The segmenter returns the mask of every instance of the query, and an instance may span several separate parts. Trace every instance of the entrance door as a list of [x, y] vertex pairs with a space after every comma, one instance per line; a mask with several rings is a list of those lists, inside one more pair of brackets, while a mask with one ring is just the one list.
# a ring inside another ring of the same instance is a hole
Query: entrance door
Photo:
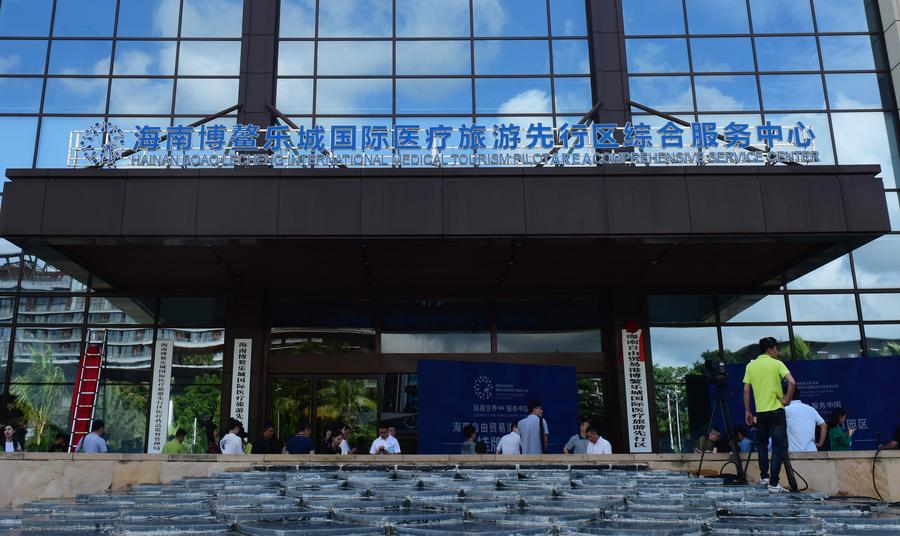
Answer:
[[269, 419], [274, 423], [277, 437], [282, 441], [297, 433], [300, 421], [310, 422], [312, 396], [311, 391], [312, 380], [307, 377], [272, 376], [270, 380], [269, 389]]
[[374, 377], [325, 377], [316, 379], [315, 404], [315, 431], [318, 445], [323, 442], [327, 430], [335, 430], [342, 423], [348, 424], [353, 429], [348, 440], [351, 448], [357, 448], [357, 453], [368, 453], [369, 445], [377, 433], [378, 403], [378, 379]]

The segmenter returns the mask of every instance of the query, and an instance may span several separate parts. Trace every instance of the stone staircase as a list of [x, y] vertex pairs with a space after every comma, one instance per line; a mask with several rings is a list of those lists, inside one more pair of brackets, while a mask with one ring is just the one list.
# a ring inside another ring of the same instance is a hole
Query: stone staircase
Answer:
[[349, 535], [505, 535], [522, 534], [679, 536], [684, 535], [741, 535], [748, 534], [897, 536], [900, 532], [900, 509], [866, 500], [837, 500], [810, 493], [771, 496], [764, 487], [724, 485], [722, 479], [694, 479], [683, 473], [652, 471], [635, 464], [622, 466], [395, 466], [356, 466], [262, 465], [243, 472], [218, 473], [211, 477], [176, 480], [167, 485], [137, 485], [126, 493], [81, 495], [70, 501], [38, 501], [26, 504], [19, 511], [0, 512], [0, 536], [96, 534], [133, 535], [187, 534], [196, 535], [241, 534], [274, 536], [330, 534]]

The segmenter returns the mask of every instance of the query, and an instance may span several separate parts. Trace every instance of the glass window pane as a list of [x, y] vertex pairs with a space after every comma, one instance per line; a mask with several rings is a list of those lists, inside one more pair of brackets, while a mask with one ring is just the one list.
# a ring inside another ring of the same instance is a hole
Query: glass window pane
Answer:
[[0, 35], [9, 36], [49, 36], [52, 0], [5, 0], [0, 5]]
[[[390, 37], [392, 33], [392, 3], [384, 0], [331, 0], [324, 2], [319, 1], [319, 36], [326, 37]], [[360, 50], [361, 56], [365, 52]]]
[[750, 0], [751, 12], [754, 31], [758, 33], [809, 33], [813, 32], [812, 18], [809, 3], [805, 1], [789, 0]]
[[[635, 73], [652, 73], [689, 72], [689, 66], [686, 39], [627, 39], [626, 44], [628, 71]], [[697, 68], [696, 62], [693, 67]]]
[[559, 36], [563, 35], [572, 36], [583, 36], [587, 35], [586, 15], [586, 3], [582, 0], [550, 0], [551, 16], [551, 31], [554, 36]]
[[720, 318], [721, 322], [781, 322], [786, 321], [784, 298], [780, 295], [719, 295]]
[[0, 41], [0, 74], [43, 74], [46, 57], [47, 41], [13, 41]]
[[358, 41], [321, 41], [318, 45], [318, 62], [317, 66], [319, 75], [390, 75], [392, 71], [392, 43], [385, 41], [362, 42]]
[[853, 287], [852, 279], [850, 269], [849, 255], [844, 255], [804, 276], [787, 284], [787, 288], [794, 290], [825, 289], [848, 289]]
[[586, 114], [593, 106], [593, 101], [591, 83], [589, 78], [555, 78], [554, 81], [556, 113], [569, 113]]
[[48, 79], [44, 104], [44, 112], [57, 113], [101, 113], [105, 112], [108, 78], [67, 78], [65, 79]]
[[178, 31], [179, 9], [176, 3], [171, 1], [154, 3], [143, 0], [119, 0], [119, 11], [117, 35], [121, 37], [177, 37]]
[[539, 302], [500, 302], [497, 306], [497, 340], [498, 352], [507, 353], [600, 352], [602, 339], [601, 328], [601, 314], [599, 302], [549, 301]]
[[59, 328], [16, 328], [15, 335], [12, 381], [22, 383], [62, 383], [74, 381], [76, 370], [81, 354], [82, 329], [71, 327], [61, 327]]
[[175, 112], [181, 114], [212, 114], [235, 105], [238, 101], [238, 79], [179, 79], [177, 83]]
[[724, 326], [722, 332], [724, 355], [726, 362], [737, 363], [746, 363], [760, 355], [758, 341], [765, 337], [775, 337], [777, 341], [784, 344], [779, 344], [780, 349], [786, 348], [789, 341], [789, 334], [787, 326]]
[[863, 35], [854, 35], [852, 36], [824, 36], [820, 37], [824, 69], [829, 70], [863, 70], [881, 68], [876, 66], [875, 56], [871, 37]]
[[[173, 380], [177, 381], [183, 378], [190, 378], [199, 373], [213, 373], [220, 372], [222, 368], [225, 337], [225, 328], [159, 328], [157, 339], [174, 341], [174, 346], [172, 358]], [[202, 379], [197, 383], [219, 383], [218, 379]]]
[[490, 353], [490, 320], [487, 302], [459, 302], [440, 300], [413, 302], [388, 302], [383, 305], [383, 314], [381, 348], [383, 353]]
[[794, 335], [794, 349], [790, 352], [783, 352], [782, 356], [785, 360], [798, 359], [830, 359], [853, 358], [862, 357], [862, 347], [858, 325], [828, 325], [826, 326], [797, 326], [793, 327]]
[[70, 427], [69, 418], [73, 389], [73, 385], [53, 384], [19, 384], [9, 386], [9, 405], [22, 415], [17, 426], [26, 430], [24, 449], [30, 452], [44, 452], [48, 451], [55, 435], [61, 433], [67, 436]]
[[[37, 118], [31, 117], [5, 117], [0, 119], [0, 163], [0, 169], [21, 168], [31, 168], [34, 154]], [[2, 264], [6, 263], [8, 259], [3, 259]]]
[[856, 272], [857, 283], [860, 288], [900, 288], [900, 235], [887, 235], [879, 238], [874, 241], [859, 248], [853, 252], [854, 264]]
[[522, 114], [552, 113], [549, 79], [525, 79], [503, 78], [501, 79], [476, 79], [476, 109], [478, 113]]
[[[324, 438], [324, 431], [336, 428], [342, 423], [348, 424], [352, 430], [347, 444], [357, 447], [359, 453], [367, 452], [372, 438], [377, 436], [378, 378], [365, 378], [318, 379], [316, 383], [316, 414], [314, 436]], [[406, 442], [407, 434], [398, 434], [402, 452], [409, 452], [410, 444]]]
[[19, 273], [21, 269], [21, 257], [18, 253], [19, 249], [8, 242], [4, 249], [4, 254], [0, 256], [0, 289], [7, 291], [13, 291], [17, 289], [18, 283]]
[[[66, 167], [68, 147], [72, 131], [77, 130], [82, 131], [95, 122], [103, 121], [103, 117], [77, 117], [73, 118], [63, 117], [45, 117], [42, 122], [38, 152], [37, 167], [58, 168]], [[69, 290], [65, 287], [52, 289], [55, 290]]]
[[283, 38], [298, 37], [313, 37], [315, 33], [316, 0], [280, 0], [279, 36]]
[[866, 320], [900, 320], [900, 294], [882, 293], [877, 294], [860, 294], [860, 299], [863, 317]]
[[476, 36], [544, 36], [548, 35], [547, 12], [546, 0], [473, 0], [474, 16], [474, 32]]
[[396, 0], [396, 15], [397, 35], [401, 37], [442, 37], [446, 36], [461, 37], [469, 37], [470, 33], [469, 6], [469, 0]]
[[648, 311], [650, 324], [691, 323], [715, 323], [715, 308], [712, 295], [650, 295], [648, 299]]
[[900, 231], [900, 203], [898, 203], [898, 194], [895, 192], [888, 192], [886, 195], [886, 200], [891, 227], [891, 231]]
[[824, 109], [825, 103], [821, 77], [817, 75], [762, 75], [760, 79], [764, 107], [771, 110], [814, 109]]
[[721, 72], [754, 71], [752, 47], [749, 38], [691, 38], [691, 57], [694, 70], [698, 72]]
[[149, 298], [108, 297], [110, 298], [91, 297], [89, 313], [89, 323], [94, 324], [153, 324], [153, 311], [155, 299]]
[[653, 364], [653, 368], [675, 368], [674, 379], [680, 379], [696, 365], [702, 364], [706, 357], [718, 356], [718, 340], [716, 327], [650, 327], [650, 333]]
[[175, 70], [176, 45], [172, 42], [130, 41], [117, 41], [114, 64], [114, 74], [119, 75], [173, 75]]
[[[622, 5], [624, 21], [624, 30], [627, 35], [652, 35], [685, 34], [683, 6], [680, 2], [669, 0], [622, 0]], [[651, 12], [654, 16], [647, 16]]]
[[279, 44], [278, 57], [278, 75], [313, 75], [313, 68], [314, 44], [311, 42], [300, 42], [282, 41]]
[[880, 28], [876, 28], [874, 22], [878, 7], [875, 3], [867, 2], [863, 0], [815, 0], [814, 5], [819, 32], [853, 32], [880, 31]]
[[82, 74], [109, 75], [111, 48], [111, 41], [54, 41], [51, 49], [49, 74]]
[[871, 324], [866, 324], [864, 327], [866, 335], [868, 350], [870, 356], [895, 356], [900, 357], [900, 324], [881, 325]]
[[631, 100], [664, 112], [693, 112], [693, 103], [691, 81], [688, 76], [668, 76], [666, 77], [629, 77], [629, 81]]
[[813, 146], [818, 153], [822, 164], [834, 164], [833, 144], [827, 114], [798, 113], [798, 114], [767, 114], [765, 118], [773, 124], [785, 126], [794, 126], [800, 123], [807, 127], [811, 128], [816, 137], [813, 142]]
[[219, 426], [220, 418], [222, 379], [222, 359], [224, 347], [224, 328], [208, 328], [204, 329], [159, 329], [158, 340], [174, 340], [173, 365], [169, 422], [173, 423], [170, 432], [183, 427], [188, 433], [186, 443], [190, 442], [191, 448], [195, 453], [205, 453], [207, 449], [206, 445], [210, 438], [215, 446], [214, 433]]
[[353, 353], [370, 353], [375, 351], [375, 328], [344, 328], [333, 326], [309, 326], [307, 327], [280, 327], [271, 329], [270, 344], [270, 352], [295, 358], [307, 354], [334, 353], [338, 354]]
[[25, 296], [20, 299], [17, 321], [21, 324], [81, 324], [84, 320], [85, 298], [74, 296]]
[[[277, 82], [277, 97], [276, 101], [278, 109], [284, 113], [293, 114], [312, 114], [312, 88], [313, 84], [312, 80], [306, 79], [279, 79]], [[320, 85], [324, 80], [319, 80]]]
[[[0, 355], [8, 356], [8, 352], [11, 335], [11, 327], [0, 326], [0, 352], [7, 352]], [[1, 385], [0, 390], [0, 395], [6, 391], [6, 385], [5, 381], [7, 369], [8, 359], [0, 359], [0, 373], [4, 379], [4, 381]], [[11, 319], [12, 309], [10, 304], [9, 316]]]
[[792, 321], [833, 321], [858, 320], [855, 301], [852, 295], [793, 295], [789, 296]]
[[831, 115], [839, 164], [880, 164], [882, 171], [881, 175], [886, 188], [895, 188], [895, 171], [900, 163], [897, 151], [897, 144], [895, 134], [895, 113], [866, 112], [862, 113], [836, 113]]
[[53, 36], [112, 36], [116, 10], [116, 0], [56, 0], [56, 8], [54, 18]]
[[[380, 419], [396, 427], [398, 440], [401, 444], [401, 451], [406, 452], [417, 452], [418, 387], [416, 374], [384, 374]], [[365, 443], [370, 445], [370, 438], [366, 435]]]
[[475, 75], [510, 74], [549, 74], [550, 70], [549, 61], [549, 49], [547, 41], [512, 40], [499, 40], [495, 41], [475, 41]]
[[225, 308], [225, 300], [221, 298], [209, 297], [162, 297], [160, 301], [159, 324], [189, 324], [200, 325], [214, 323], [220, 323], [224, 320]]
[[490, 353], [490, 332], [472, 333], [386, 333], [381, 334], [381, 353]]
[[[746, 0], [687, 0], [686, 4], [689, 29], [691, 34], [715, 34], [748, 33], [749, 29], [746, 7]], [[653, 12], [646, 11], [648, 15]]]
[[829, 103], [833, 109], [864, 109], [869, 108], [880, 109], [885, 107], [885, 103], [889, 101], [890, 84], [886, 76], [873, 73], [863, 74], [826, 74], [826, 81], [828, 89]]
[[186, 37], [241, 37], [243, 14], [243, 0], [183, 0], [181, 36]]
[[19, 113], [26, 112], [37, 112], [39, 107], [42, 81], [36, 78], [32, 79], [26, 78], [0, 78], [0, 111], [5, 112]]
[[579, 40], [553, 40], [553, 69], [556, 74], [590, 74], [590, 64], [588, 46], [588, 42]]
[[317, 105], [316, 114], [390, 114], [392, 110], [392, 85], [390, 80], [384, 79], [352, 80], [320, 79], [317, 83]]
[[173, 80], [169, 79], [113, 79], [110, 100], [110, 113], [117, 114], [169, 114], [172, 106], [172, 92]]
[[819, 70], [819, 60], [815, 37], [762, 37], [756, 38], [757, 59], [760, 71], [812, 71]]
[[[104, 438], [107, 442], [109, 451], [119, 453], [143, 453], [149, 412], [149, 402], [150, 388], [149, 384], [111, 384], [105, 381], [100, 390], [95, 411], [95, 418], [102, 419], [106, 422], [116, 424], [109, 427]], [[184, 442], [188, 443], [192, 438], [188, 437]]]
[[237, 41], [224, 42], [204, 41], [196, 42], [184, 41], [180, 44], [178, 71], [178, 75], [215, 75], [238, 76], [239, 70], [241, 43]]
[[471, 74], [470, 46], [468, 42], [459, 41], [397, 41], [396, 46], [397, 75], [410, 75]]
[[695, 88], [698, 111], [742, 111], [759, 109], [759, 102], [755, 76], [696, 76], [695, 81]]
[[397, 113], [404, 114], [468, 113], [472, 112], [471, 80], [467, 79], [432, 79], [397, 79], [396, 84], [396, 101]]

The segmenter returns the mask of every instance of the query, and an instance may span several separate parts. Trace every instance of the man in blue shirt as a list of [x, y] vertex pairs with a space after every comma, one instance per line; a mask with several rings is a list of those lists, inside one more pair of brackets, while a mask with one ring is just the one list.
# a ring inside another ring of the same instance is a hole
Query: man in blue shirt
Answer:
[[103, 420], [98, 419], [93, 421], [91, 433], [82, 438], [79, 444], [77, 451], [87, 453], [106, 453], [108, 449], [106, 440], [102, 437], [105, 433], [105, 424]]
[[286, 454], [309, 454], [316, 449], [310, 437], [311, 432], [309, 423], [303, 420], [300, 425], [298, 434], [288, 439], [282, 452]]

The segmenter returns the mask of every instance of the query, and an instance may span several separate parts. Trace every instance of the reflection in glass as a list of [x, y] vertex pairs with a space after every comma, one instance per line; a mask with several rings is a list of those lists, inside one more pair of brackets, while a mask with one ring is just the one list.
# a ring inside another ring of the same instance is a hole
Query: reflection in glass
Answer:
[[548, 41], [513, 40], [482, 40], [475, 42], [475, 75], [516, 74], [550, 74]]
[[314, 44], [311, 42], [305, 42], [281, 41], [278, 46], [278, 75], [282, 76], [297, 75], [313, 75], [313, 68]]
[[895, 188], [895, 170], [900, 160], [898, 156], [894, 132], [895, 122], [894, 113], [865, 112], [861, 113], [835, 113], [831, 115], [839, 164], [879, 164], [882, 170], [881, 174], [886, 188]]
[[872, 324], [866, 324], [864, 327], [866, 335], [866, 340], [869, 356], [895, 356], [900, 357], [900, 324], [888, 324], [884, 325]]
[[829, 359], [854, 358], [862, 356], [862, 350], [859, 327], [858, 325], [804, 326], [794, 326], [794, 340], [793, 351], [782, 356], [785, 360], [796, 359], [804, 360], [815, 359]]
[[280, 0], [279, 33], [280, 38], [303, 37], [313, 37], [315, 33], [316, 0]]
[[647, 297], [649, 320], [651, 324], [692, 323], [715, 323], [715, 308], [712, 295], [652, 295]]
[[833, 164], [834, 160], [833, 143], [827, 114], [797, 113], [795, 114], [767, 114], [765, 119], [773, 124], [780, 125], [787, 127], [796, 125], [800, 123], [812, 129], [816, 137], [813, 143], [813, 147], [819, 152], [819, 156], [822, 164]]
[[752, 47], [749, 38], [692, 38], [690, 42], [691, 46], [691, 57], [694, 70], [698, 72], [723, 72], [754, 71]]
[[54, 113], [103, 113], [105, 109], [108, 79], [103, 78], [77, 78], [54, 79], [47, 79], [46, 92], [44, 102], [44, 111]]
[[23, 296], [20, 301], [17, 321], [21, 324], [75, 324], [82, 323], [84, 319], [85, 298], [77, 296]]
[[552, 113], [549, 79], [529, 79], [498, 78], [494, 79], [476, 79], [476, 113], [513, 114], [529, 114]]
[[311, 409], [310, 380], [306, 378], [274, 377], [269, 380], [269, 420], [275, 424], [275, 435], [283, 443], [289, 438], [297, 433], [301, 421], [309, 422]]
[[39, 107], [42, 82], [41, 79], [17, 78], [0, 78], [0, 112], [18, 113], [37, 112]]
[[215, 113], [235, 105], [238, 101], [238, 79], [178, 79], [176, 91], [176, 113], [204, 114]]
[[724, 360], [729, 363], [746, 363], [760, 355], [759, 346], [759, 340], [765, 337], [775, 337], [779, 343], [779, 350], [783, 351], [788, 348], [789, 336], [787, 326], [724, 326], [722, 330]]
[[758, 33], [811, 33], [813, 29], [812, 18], [809, 3], [804, 1], [788, 0], [750, 0], [753, 30]]
[[[277, 82], [277, 106], [282, 113], [295, 114], [312, 114], [312, 93], [313, 81], [310, 79], [279, 79]], [[325, 80], [320, 80], [320, 84]]]
[[0, 5], [0, 35], [7, 36], [49, 36], [52, 0], [4, 0]]
[[392, 85], [389, 79], [363, 79], [359, 80], [321, 79], [317, 81], [316, 114], [390, 114], [392, 110]]
[[669, 76], [667, 77], [629, 77], [631, 100], [664, 112], [693, 112], [693, 103], [691, 81], [688, 76]]
[[112, 37], [116, 10], [116, 0], [56, 0], [56, 5], [53, 24], [53, 36], [93, 36]]
[[[396, 105], [397, 113], [404, 114], [465, 113], [472, 113], [471, 81], [467, 79], [442, 79], [430, 78], [428, 79], [397, 79], [396, 84]], [[406, 119], [398, 119], [398, 123], [406, 123]]]
[[554, 78], [555, 103], [556, 113], [571, 113], [584, 114], [591, 110], [593, 106], [591, 82], [589, 78], [578, 78], [571, 77], [567, 78]]
[[551, 16], [551, 31], [554, 36], [583, 36], [587, 35], [586, 21], [586, 8], [585, 3], [581, 0], [550, 0]]
[[900, 231], [900, 203], [898, 203], [898, 194], [895, 192], [888, 192], [886, 195], [886, 202], [892, 231]]
[[474, 32], [476, 36], [546, 36], [548, 32], [547, 17], [547, 6], [545, 0], [473, 0], [474, 18]]
[[318, 60], [317, 67], [319, 75], [390, 75], [392, 71], [392, 43], [387, 41], [372, 41], [368, 42], [356, 41], [321, 41], [318, 45]]
[[720, 321], [732, 323], [745, 322], [786, 322], [785, 304], [783, 296], [779, 295], [719, 295]]
[[178, 297], [161, 297], [160, 302], [159, 320], [160, 324], [202, 325], [207, 324], [218, 324], [224, 321], [225, 299], [213, 297]]
[[100, 117], [46, 117], [42, 120], [42, 124], [38, 149], [37, 167], [54, 168], [62, 168], [67, 166], [67, 148], [69, 144], [71, 132], [75, 130], [83, 131], [95, 122], [104, 120]]
[[696, 76], [695, 81], [695, 88], [698, 111], [742, 111], [759, 109], [758, 93], [755, 76]]
[[109, 110], [112, 114], [170, 114], [172, 103], [172, 95], [173, 79], [117, 79], [112, 80]]
[[[682, 38], [674, 39], [640, 39], [626, 39], [627, 63], [629, 72], [636, 73], [652, 73], [689, 72], [689, 66], [686, 40]], [[698, 69], [697, 62], [693, 68]]]
[[64, 328], [16, 328], [13, 354], [13, 382], [28, 383], [57, 383], [74, 381], [76, 370], [81, 354], [82, 329], [66, 327]]
[[150, 326], [145, 328], [107, 328], [107, 361], [104, 376], [111, 381], [132, 383], [150, 381], [150, 370], [153, 354], [153, 330]]
[[849, 255], [845, 255], [793, 281], [788, 282], [787, 287], [792, 290], [825, 289], [847, 289], [852, 288], [853, 284], [850, 269]]
[[78, 292], [86, 290], [83, 281], [87, 281], [88, 274], [81, 268], [66, 262], [63, 258], [53, 260], [62, 266], [66, 266], [64, 270], [51, 265], [42, 259], [35, 256], [26, 254], [24, 264], [22, 280], [22, 289], [26, 291], [65, 291]]
[[[69, 434], [69, 415], [72, 398], [73, 385], [38, 383], [36, 384], [13, 384], [9, 386], [9, 407], [21, 416], [15, 424], [18, 429], [27, 431], [24, 447], [29, 452], [47, 452], [56, 433]], [[52, 365], [45, 375], [35, 373], [34, 378], [42, 378], [55, 377], [51, 372]]]
[[[145, 437], [147, 430], [147, 421], [149, 413], [149, 401], [150, 389], [149, 384], [124, 384], [103, 382], [95, 408], [94, 418], [103, 420], [109, 424], [104, 438], [108, 443], [109, 452], [130, 453], [144, 453]], [[189, 444], [191, 438], [187, 437], [184, 444]]]
[[43, 74], [46, 57], [47, 42], [38, 40], [14, 41], [0, 41], [0, 74]]
[[187, 434], [184, 444], [190, 453], [199, 453], [216, 452], [219, 437], [223, 435], [219, 428], [221, 405], [222, 375], [221, 370], [194, 370], [175, 367], [173, 371], [172, 383], [170, 389], [170, 400], [169, 413], [167, 422], [171, 423], [168, 430], [168, 435], [173, 435], [178, 428], [186, 430]]
[[180, 44], [178, 70], [178, 75], [209, 75], [238, 76], [239, 70], [241, 43], [237, 41], [184, 41]]
[[817, 75], [764, 75], [759, 77], [762, 90], [763, 104], [765, 108], [772, 110], [791, 110], [824, 109], [825, 103], [821, 77]]
[[470, 36], [469, 23], [469, 0], [396, 0], [396, 14], [397, 36], [402, 37], [442, 37], [446, 36], [465, 37]]
[[791, 37], [759, 37], [755, 39], [758, 65], [760, 71], [807, 71], [819, 69], [819, 59], [815, 36]]
[[178, 29], [179, 9], [176, 0], [167, 0], [157, 3], [144, 0], [119, 0], [119, 10], [117, 36], [122, 37], [177, 37]]
[[716, 34], [745, 33], [749, 31], [746, 0], [687, 0], [686, 4], [689, 29], [692, 34]]
[[[4, 352], [2, 356], [8, 356], [8, 353], [12, 332], [11, 328], [6, 326], [0, 326], [0, 352]], [[8, 359], [4, 359], [0, 358], [0, 376], [4, 377], [4, 381], [0, 383], [0, 394], [5, 393], [6, 385], [5, 381], [7, 369]], [[4, 300], [3, 306], [4, 310], [4, 316], [6, 316], [5, 312], [7, 305]], [[10, 304], [9, 315], [11, 318], [12, 310]]]
[[306, 354], [321, 354], [369, 353], [375, 351], [375, 329], [365, 327], [337, 327], [323, 326], [321, 327], [272, 327], [270, 334], [270, 352], [274, 355], [282, 355], [296, 357], [301, 357]]
[[870, 3], [863, 0], [814, 0], [816, 17], [818, 25], [818, 32], [856, 32], [881, 31], [874, 25], [877, 9], [876, 3]]
[[[15, 299], [10, 296], [8, 297], [0, 297], [0, 321], [7, 322], [11, 321], [13, 316], [14, 306]], [[0, 361], [4, 361], [1, 357]]]
[[469, 42], [455, 41], [397, 41], [396, 46], [396, 66], [398, 75], [408, 75], [425, 74], [429, 75], [452, 74], [471, 74], [470, 46]]
[[487, 302], [463, 302], [440, 300], [424, 300], [412, 302], [386, 302], [383, 306], [381, 349], [383, 353], [487, 353], [491, 351], [490, 336], [490, 320]]
[[154, 299], [148, 298], [109, 297], [105, 298], [92, 296], [89, 309], [89, 323], [94, 324], [153, 324], [153, 309]]
[[316, 417], [313, 433], [314, 442], [317, 447], [326, 430], [334, 430], [343, 423], [349, 425], [352, 429], [348, 443], [352, 448], [356, 447], [359, 453], [367, 453], [371, 442], [377, 434], [377, 395], [378, 381], [374, 378], [355, 378], [351, 379], [319, 379], [316, 386]]
[[875, 52], [883, 46], [880, 40], [873, 43], [873, 38], [865, 35], [854, 35], [850, 36], [820, 36], [824, 70], [873, 70], [883, 68], [882, 54]]
[[858, 320], [855, 301], [852, 295], [848, 294], [837, 295], [831, 294], [824, 295], [804, 294], [789, 296], [792, 321], [831, 321]]
[[397, 438], [401, 445], [401, 450], [405, 453], [417, 453], [418, 389], [416, 374], [386, 374], [384, 377], [380, 413], [380, 420], [389, 424], [397, 429]]
[[553, 49], [553, 65], [554, 73], [559, 74], [590, 74], [590, 66], [588, 46], [588, 42], [579, 40], [554, 40], [552, 45]]
[[[37, 118], [31, 117], [5, 117], [0, 119], [0, 164], [7, 169], [14, 168], [29, 168], [32, 164], [34, 153]], [[1, 282], [0, 288], [4, 288]], [[4, 264], [7, 259], [3, 259]]]
[[57, 41], [52, 44], [48, 74], [81, 74], [108, 75], [110, 62], [112, 41], [82, 41], [70, 40]]
[[[392, 33], [392, 3], [381, 0], [330, 0], [323, 2], [319, 1], [319, 36], [326, 37], [390, 37]], [[360, 49], [357, 53], [365, 56], [365, 49]]]
[[881, 109], [889, 99], [887, 92], [890, 86], [887, 78], [883, 75], [878, 75], [874, 73], [863, 73], [861, 74], [826, 74], [826, 80], [830, 106], [834, 109]]
[[558, 301], [548, 300], [537, 302], [498, 302], [497, 307], [497, 351], [501, 353], [548, 353], [571, 352], [602, 352], [601, 317], [599, 302]]
[[860, 296], [863, 318], [867, 321], [879, 321], [900, 320], [900, 294], [882, 293], [875, 294], [871, 293], [861, 293]]
[[690, 327], [686, 328], [672, 327], [651, 327], [650, 331], [653, 365], [653, 369], [660, 369], [673, 379], [679, 381], [696, 366], [701, 366], [707, 356], [712, 357], [718, 355], [718, 341], [716, 327]]
[[[624, 23], [624, 28], [626, 35], [648, 35], [685, 34], [683, 7], [681, 3], [668, 0], [622, 0], [622, 4]], [[654, 16], [647, 16], [651, 12]]]
[[[607, 420], [607, 415], [604, 394], [604, 382], [603, 377], [596, 376], [594, 377], [581, 377], [577, 378], [578, 401], [579, 418], [586, 418], [593, 426], [603, 428]], [[609, 434], [608, 430], [604, 431], [598, 430], [602, 433]]]
[[854, 263], [856, 271], [857, 283], [860, 288], [891, 288], [900, 287], [900, 235], [885, 235], [868, 244], [864, 245], [853, 252]]
[[10, 252], [0, 255], [0, 289], [7, 291], [14, 291], [18, 286], [18, 281], [21, 264], [21, 257], [19, 253]]
[[381, 336], [381, 349], [383, 353], [490, 353], [490, 332], [464, 333], [390, 333], [384, 332]]
[[183, 0], [182, 15], [182, 23], [181, 36], [186, 37], [241, 37], [243, 12], [243, 0]]
[[176, 48], [175, 43], [169, 42], [134, 41], [118, 41], [116, 45], [114, 68], [114, 74], [119, 75], [174, 75]]

